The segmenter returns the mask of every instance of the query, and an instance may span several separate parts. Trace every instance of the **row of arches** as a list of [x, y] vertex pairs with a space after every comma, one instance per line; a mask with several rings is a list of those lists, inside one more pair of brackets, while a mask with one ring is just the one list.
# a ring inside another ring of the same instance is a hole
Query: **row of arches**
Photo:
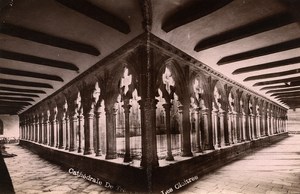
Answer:
[[[147, 87], [143, 69], [136, 63], [123, 63], [113, 69], [92, 73], [84, 79], [33, 109], [21, 114], [21, 139], [35, 142], [59, 149], [64, 149], [86, 155], [94, 154], [98, 156], [104, 155], [106, 160], [122, 157], [124, 162], [130, 162], [134, 159], [143, 160], [143, 156], [150, 153], [145, 147], [151, 144], [156, 160], [163, 159], [171, 161], [177, 156], [192, 156], [198, 153], [252, 140], [286, 131], [286, 110], [272, 103], [250, 93], [238, 87], [212, 77], [205, 73], [194, 70], [185, 65], [181, 65], [173, 59], [167, 59], [162, 63], [156, 63], [152, 71], [153, 87]], [[149, 140], [147, 125], [153, 126], [154, 141]], [[144, 107], [150, 98], [154, 103], [149, 110]]]

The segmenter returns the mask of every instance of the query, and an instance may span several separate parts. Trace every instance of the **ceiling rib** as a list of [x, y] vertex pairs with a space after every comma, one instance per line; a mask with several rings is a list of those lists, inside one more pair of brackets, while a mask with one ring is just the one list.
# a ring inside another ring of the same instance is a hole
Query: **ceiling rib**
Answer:
[[172, 15], [168, 17], [162, 25], [162, 29], [166, 32], [169, 32], [179, 27], [196, 20], [209, 14], [219, 9], [232, 2], [234, 0], [221, 0], [223, 1], [217, 0], [199, 0], [195, 2], [186, 6], [185, 6]]
[[240, 61], [254, 58], [262, 56], [284, 51], [299, 48], [300, 46], [300, 38], [296, 38], [298, 39], [295, 39], [269, 46], [244, 52], [224, 57], [217, 62], [218, 65], [222, 65], [226, 64]]
[[294, 77], [290, 78], [283, 79], [268, 81], [258, 82], [253, 85], [254, 86], [270, 85], [273, 84], [281, 83], [296, 82], [300, 81], [300, 77]]
[[0, 95], [7, 96], [19, 96], [34, 97], [40, 97], [38, 95], [32, 94], [17, 93], [7, 92], [0, 92]]
[[47, 66], [53, 67], [70, 70], [77, 71], [79, 71], [79, 68], [73, 64], [71, 63], [60, 61], [49, 59], [39, 57], [25, 54], [18, 53], [10, 51], [0, 50], [0, 58], [24, 62]]
[[287, 71], [280, 72], [274, 73], [264, 74], [255, 76], [251, 76], [244, 79], [243, 81], [249, 81], [261, 79], [271, 78], [283, 76], [295, 74], [300, 73], [300, 69], [298, 68], [299, 69], [295, 69]]
[[0, 86], [0, 90], [5, 91], [17, 92], [28, 93], [44, 94], [46, 94], [46, 92], [41, 90], [25, 89], [18, 88], [4, 87]]
[[96, 56], [100, 55], [100, 53], [98, 49], [92, 46], [85, 44], [73, 41], [67, 39], [54, 36], [40, 32], [11, 24], [5, 23], [1, 23], [0, 33], [19, 38], [43, 44], [61, 48], [88, 54]]
[[214, 47], [231, 42], [244, 38], [257, 34], [278, 28], [295, 22], [296, 20], [288, 13], [281, 13], [276, 15], [261, 19], [261, 20], [250, 23], [243, 26], [232, 29], [216, 35], [211, 36], [202, 40], [195, 46], [194, 50], [197, 52]]
[[293, 58], [292, 58], [276, 61], [271, 62], [262, 64], [255, 65], [242, 68], [236, 69], [232, 74], [234, 75], [239, 74], [246, 73], [254, 71], [260, 71], [260, 70], [272, 68], [277, 67], [285, 66], [293, 64], [300, 63], [300, 57], [295, 57]]
[[26, 71], [17, 70], [13, 69], [5, 68], [0, 68], [0, 72], [1, 74], [14, 75], [28, 77], [44, 79], [49, 80], [58, 81], [63, 82], [63, 79], [61, 77], [53, 75], [44, 74], [32, 72]]
[[53, 89], [52, 85], [44, 83], [36, 82], [21, 81], [17, 80], [5, 79], [0, 78], [0, 84], [16, 85], [25, 86], [33, 87], [44, 88], [49, 88]]
[[82, 14], [92, 19], [102, 23], [119, 31], [125, 34], [127, 34], [130, 32], [130, 28], [128, 24], [124, 21], [99, 7], [97, 7], [87, 1], [83, 0], [71, 0], [73, 1], [67, 0], [56, 0], [56, 1], [65, 6]]

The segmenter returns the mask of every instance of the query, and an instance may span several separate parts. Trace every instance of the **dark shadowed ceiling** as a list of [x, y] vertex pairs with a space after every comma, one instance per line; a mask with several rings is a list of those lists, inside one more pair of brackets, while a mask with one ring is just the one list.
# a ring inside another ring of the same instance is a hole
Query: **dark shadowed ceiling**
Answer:
[[[143, 33], [142, 23], [143, 19], [142, 8], [143, 0], [0, 0], [0, 114], [17, 114], [27, 109], [59, 89], [105, 57], [126, 43]], [[149, 0], [152, 6], [152, 33], [162, 39], [230, 78], [263, 95], [279, 103], [292, 108], [300, 107], [300, 50], [299, 1], [294, 0], [154, 0]]]

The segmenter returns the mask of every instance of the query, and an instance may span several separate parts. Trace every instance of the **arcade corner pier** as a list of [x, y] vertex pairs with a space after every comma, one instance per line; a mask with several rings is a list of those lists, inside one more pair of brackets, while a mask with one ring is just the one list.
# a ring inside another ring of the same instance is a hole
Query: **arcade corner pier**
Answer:
[[20, 144], [38, 154], [42, 157], [67, 168], [72, 168], [93, 176], [120, 186], [130, 191], [152, 191], [159, 190], [182, 180], [206, 173], [222, 165], [255, 148], [269, 144], [286, 136], [287, 109], [232, 80], [218, 73], [208, 66], [191, 57], [168, 43], [148, 32], [137, 37], [106, 57], [53, 94], [19, 115], [20, 119]]

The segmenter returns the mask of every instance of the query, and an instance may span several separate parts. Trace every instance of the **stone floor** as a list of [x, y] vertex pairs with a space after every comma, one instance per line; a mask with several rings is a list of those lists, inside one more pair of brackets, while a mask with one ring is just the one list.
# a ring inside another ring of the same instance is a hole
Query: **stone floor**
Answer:
[[17, 154], [18, 156], [10, 158], [5, 158], [5, 162], [6, 164], [12, 180], [16, 194], [21, 194], [46, 193], [46, 194], [81, 193], [95, 194], [100, 193], [114, 193], [114, 192], [102, 186], [97, 185], [82, 178], [79, 178], [70, 174], [69, 174], [68, 170], [63, 170], [58, 166], [46, 161], [38, 156], [27, 150], [17, 145], [5, 145], [8, 147], [7, 152]]
[[[168, 188], [173, 188], [173, 192], [188, 194], [215, 193], [222, 193], [226, 194], [243, 193], [255, 194], [260, 193], [300, 193], [300, 135], [291, 135], [291, 136], [276, 144], [266, 148], [257, 151], [250, 155], [221, 168], [214, 172], [205, 176], [201, 177], [195, 182], [188, 184], [177, 190], [172, 185]], [[18, 155], [17, 157], [7, 158], [5, 160], [13, 182], [16, 193], [53, 193], [57, 194], [64, 193], [113, 193], [113, 191], [85, 180], [69, 174], [67, 170], [64, 170], [59, 167], [48, 162], [35, 155], [31, 152], [16, 145], [9, 145], [7, 151]], [[160, 193], [167, 193], [165, 190]]]
[[188, 185], [179, 190], [179, 193], [190, 194], [213, 193], [211, 194], [219, 193], [230, 194], [241, 193], [252, 194], [265, 193], [269, 194], [274, 193], [274, 194], [289, 193], [300, 194], [300, 135], [289, 135], [291, 136], [269, 147], [259, 150], [254, 153], [223, 167], [212, 173], [200, 178], [195, 182]]

